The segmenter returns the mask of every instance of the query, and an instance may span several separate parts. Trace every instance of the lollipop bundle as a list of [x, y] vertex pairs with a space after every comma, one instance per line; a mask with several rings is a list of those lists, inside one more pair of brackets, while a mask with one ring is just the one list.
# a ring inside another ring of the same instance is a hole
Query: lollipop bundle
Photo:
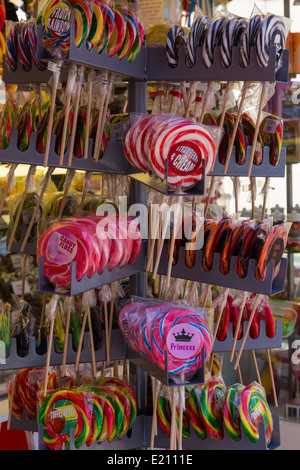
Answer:
[[[121, 61], [125, 56], [130, 63], [134, 61], [140, 52], [143, 44], [145, 33], [142, 25], [139, 20], [139, 14], [137, 9], [123, 1], [116, 2], [115, 4], [109, 0], [83, 0], [58, 2], [57, 0], [50, 0], [46, 4], [37, 20], [44, 25], [43, 44], [52, 57], [57, 57], [65, 54], [69, 51], [70, 45], [70, 25], [75, 24], [75, 44], [78, 48], [85, 42], [88, 51], [95, 48], [100, 55], [105, 49], [109, 57], [117, 56]], [[65, 12], [64, 17], [62, 19], [61, 11]]]
[[111, 216], [106, 217], [96, 216], [89, 216], [85, 218], [76, 217], [64, 220], [52, 226], [42, 234], [38, 242], [37, 253], [37, 258], [44, 257], [44, 275], [58, 288], [69, 287], [71, 282], [71, 263], [76, 260], [76, 279], [80, 280], [84, 276], [91, 277], [96, 273], [101, 274], [106, 266], [110, 272], [116, 267], [121, 267], [135, 262], [141, 252], [141, 238], [138, 226], [135, 221], [125, 216]]
[[58, 390], [48, 394], [47, 398], [41, 403], [39, 414], [39, 423], [44, 425], [43, 438], [46, 445], [53, 450], [60, 450], [64, 445], [69, 446], [70, 440], [70, 429], [74, 426], [75, 440], [75, 447], [79, 448], [85, 445], [90, 446], [94, 443], [100, 443], [106, 441], [110, 442], [116, 439], [121, 439], [132, 426], [135, 420], [137, 411], [136, 399], [132, 390], [124, 381], [116, 378], [100, 378], [95, 385], [83, 385], [76, 388]]
[[[263, 155], [264, 147], [269, 147], [269, 162], [273, 167], [279, 163], [281, 151], [283, 134], [283, 123], [282, 119], [274, 115], [266, 114], [259, 125], [259, 131], [256, 142], [254, 139], [255, 130], [256, 126], [253, 120], [249, 114], [243, 113], [239, 122], [236, 134], [234, 138], [235, 152], [235, 157], [237, 165], [243, 165], [246, 160], [247, 147], [256, 146], [253, 163], [259, 166], [263, 160]], [[233, 132], [236, 122], [236, 115], [233, 113], [226, 112], [223, 126], [224, 134], [219, 146], [218, 159], [221, 164], [225, 164], [228, 149], [231, 143], [233, 136]], [[213, 112], [209, 112], [204, 115], [203, 124], [213, 125], [217, 126], [219, 121], [218, 116]]]
[[8, 68], [11, 72], [15, 72], [17, 70], [18, 58], [25, 72], [29, 72], [34, 64], [39, 71], [45, 70], [48, 64], [38, 59], [37, 51], [37, 27], [35, 21], [23, 22], [18, 22], [6, 21], [6, 63]]
[[[247, 299], [242, 313], [241, 322], [238, 321], [240, 313], [241, 303], [237, 295], [234, 299], [228, 294], [226, 304], [221, 314], [221, 319], [218, 328], [216, 337], [219, 341], [223, 341], [226, 337], [228, 332], [229, 324], [232, 323], [233, 333], [234, 337], [238, 327], [237, 339], [242, 338], [244, 327], [244, 322], [249, 321], [253, 306], [253, 295], [248, 299]], [[275, 324], [271, 308], [270, 307], [268, 301], [262, 298], [260, 303], [255, 312], [250, 329], [249, 334], [252, 339], [256, 339], [260, 334], [260, 330], [261, 320], [265, 321], [266, 335], [269, 339], [275, 337]]]
[[[14, 381], [10, 383], [8, 394], [9, 401], [12, 405], [12, 413], [17, 419], [21, 419], [26, 414], [30, 420], [36, 420], [38, 411], [39, 395], [43, 387], [45, 372], [45, 368], [41, 367], [37, 367], [33, 368], [25, 368], [17, 371]], [[58, 388], [58, 378], [56, 372], [49, 372], [48, 377], [48, 389], [53, 390]], [[69, 388], [75, 386], [74, 377], [67, 371], [64, 380], [64, 386]]]
[[[230, 265], [232, 256], [237, 257], [237, 273], [241, 278], [247, 277], [250, 260], [255, 260], [255, 276], [257, 280], [262, 281], [266, 278], [268, 262], [274, 262], [274, 277], [276, 277], [279, 271], [282, 257], [286, 247], [290, 224], [279, 224], [272, 227], [267, 220], [257, 223], [247, 220], [239, 220], [229, 217], [225, 217], [219, 220], [215, 219], [206, 219], [202, 226], [204, 240], [202, 250], [203, 254], [201, 262], [202, 267], [205, 271], [209, 271], [213, 268], [214, 254], [220, 253], [220, 271], [224, 274], [228, 274], [230, 270]], [[195, 265], [196, 252], [188, 240], [180, 233], [180, 237], [176, 241], [176, 250], [185, 247], [185, 251], [186, 265], [191, 268]], [[177, 257], [173, 255], [173, 264], [177, 263]], [[182, 220], [183, 227], [186, 220]]]
[[205, 384], [194, 387], [188, 398], [188, 414], [191, 425], [200, 439], [204, 439], [208, 436], [219, 441], [224, 438], [224, 430], [235, 441], [240, 441], [242, 429], [250, 441], [254, 443], [258, 441], [260, 437], [259, 430], [259, 423], [263, 423], [263, 427], [265, 434], [266, 443], [269, 444], [272, 436], [273, 428], [273, 421], [272, 416], [263, 387], [254, 382], [247, 386], [242, 385], [238, 383], [226, 388], [223, 382], [214, 378]]
[[190, 188], [203, 178], [203, 173], [202, 160], [205, 160], [205, 175], [210, 172], [214, 163], [216, 152], [213, 127], [209, 128], [183, 118], [168, 115], [156, 116], [147, 116], [140, 116], [133, 124], [127, 133], [125, 138], [124, 147], [126, 157], [130, 164], [139, 169], [155, 176], [162, 180], [165, 180], [166, 166], [166, 162], [168, 162], [168, 172], [167, 176], [168, 186], [174, 190], [180, 187], [184, 189]]
[[141, 301], [137, 299], [127, 304], [121, 311], [119, 315], [119, 325], [125, 339], [133, 350], [148, 361], [165, 371], [165, 356], [167, 352], [169, 373], [174, 376], [174, 380], [180, 379], [183, 373], [186, 377], [192, 376], [203, 365], [202, 352], [204, 352], [204, 363], [211, 353], [211, 336], [203, 317], [203, 312], [193, 311], [181, 305], [159, 301]]
[[180, 48], [184, 49], [186, 66], [191, 68], [197, 65], [198, 54], [197, 49], [201, 47], [202, 61], [204, 66], [208, 68], [214, 65], [215, 48], [220, 48], [221, 66], [226, 68], [231, 66], [233, 54], [233, 48], [236, 48], [238, 52], [238, 58], [240, 66], [245, 68], [250, 66], [251, 56], [251, 48], [256, 47], [255, 51], [257, 64], [262, 68], [268, 67], [271, 46], [276, 46], [276, 71], [282, 66], [282, 53], [285, 46], [288, 32], [284, 18], [271, 14], [266, 15], [258, 14], [253, 14], [249, 21], [244, 18], [236, 17], [230, 18], [225, 16], [217, 15], [212, 19], [202, 14], [197, 17], [191, 27], [189, 34], [181, 26], [174, 26], [170, 28], [167, 35], [166, 50], [168, 62], [170, 67], [176, 67], [178, 64], [179, 52]]

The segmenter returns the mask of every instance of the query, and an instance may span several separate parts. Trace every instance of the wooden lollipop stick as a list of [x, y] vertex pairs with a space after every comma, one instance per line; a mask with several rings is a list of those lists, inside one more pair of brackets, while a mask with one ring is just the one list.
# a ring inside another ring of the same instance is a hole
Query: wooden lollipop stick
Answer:
[[72, 162], [75, 143], [75, 139], [77, 130], [77, 125], [79, 108], [81, 96], [81, 91], [83, 83], [83, 80], [84, 68], [82, 65], [79, 69], [78, 74], [77, 86], [76, 93], [74, 109], [74, 115], [72, 128], [70, 144], [68, 160], [68, 167], [72, 167]]
[[107, 86], [105, 82], [101, 99], [101, 103], [99, 109], [99, 114], [97, 126], [96, 136], [95, 143], [94, 154], [93, 158], [97, 161], [99, 160], [99, 157], [103, 132], [105, 124], [106, 116], [111, 95], [111, 91], [114, 78], [114, 75], [109, 75], [108, 80]]
[[3, 193], [0, 203], [0, 215], [2, 214], [3, 208], [11, 185], [14, 175], [16, 169], [19, 164], [18, 163], [14, 163], [12, 164], [11, 164], [9, 172], [7, 177], [6, 186]]
[[263, 108], [264, 101], [267, 88], [267, 82], [263, 82], [261, 95], [260, 100], [257, 117], [255, 130], [253, 138], [253, 142], [251, 152], [248, 170], [247, 174], [249, 178], [251, 176], [254, 159], [256, 147], [259, 131], [259, 125], [261, 120], [261, 116]]
[[172, 391], [171, 410], [171, 422], [170, 441], [170, 450], [176, 450], [176, 427], [177, 429], [176, 420], [176, 396], [175, 398], [176, 387], [173, 387]]
[[55, 168], [53, 167], [49, 167], [44, 178], [41, 191], [32, 216], [28, 227], [23, 241], [21, 247], [20, 252], [22, 253], [24, 250], [27, 242], [30, 235], [37, 216], [40, 207], [47, 187], [52, 174], [54, 172]]
[[[240, 365], [238, 363], [238, 366], [237, 371], [238, 369], [239, 382], [242, 386], [243, 385], [243, 381], [241, 371]], [[235, 352], [235, 356], [237, 356], [237, 352]]]
[[65, 205], [66, 200], [73, 178], [75, 174], [75, 170], [73, 169], [68, 169], [67, 171], [65, 184], [64, 187], [64, 191], [62, 199], [60, 205], [58, 216], [59, 221], [62, 217]]
[[35, 172], [36, 170], [36, 165], [31, 165], [28, 172], [25, 183], [25, 185], [23, 193], [19, 206], [18, 210], [10, 236], [10, 238], [7, 247], [7, 251], [9, 252], [11, 248], [17, 227], [22, 213], [24, 203]]
[[174, 220], [172, 233], [171, 237], [170, 248], [170, 254], [168, 262], [167, 276], [166, 281], [166, 288], [169, 288], [170, 286], [171, 273], [172, 269], [173, 255], [175, 244], [176, 238], [176, 234], [177, 230], [176, 229], [177, 222], [177, 217], [179, 210], [179, 208], [178, 207], [174, 214]]
[[266, 207], [268, 195], [269, 188], [270, 182], [270, 177], [266, 177], [265, 184], [263, 190], [264, 197], [263, 198], [263, 202], [262, 213], [261, 220], [264, 220], [266, 212]]
[[110, 356], [109, 337], [109, 331], [108, 312], [107, 301], [105, 300], [103, 300], [104, 315], [105, 323], [105, 327], [106, 345], [106, 362], [108, 366], [110, 362]]
[[86, 324], [88, 313], [87, 309], [85, 307], [85, 310], [82, 322], [81, 332], [79, 340], [78, 348], [76, 356], [75, 364], [74, 368], [75, 372], [78, 372], [79, 368], [79, 364], [80, 358], [83, 342], [84, 335]]
[[[159, 229], [160, 229], [158, 233], [160, 234], [157, 244], [157, 249], [156, 258], [153, 271], [152, 278], [156, 280], [157, 273], [161, 258], [161, 256], [168, 228], [169, 228], [169, 220], [167, 216], [166, 218], [163, 227], [164, 228], [161, 228], [162, 224], [162, 213], [160, 210], [159, 217]], [[176, 239], [173, 243], [175, 244]], [[175, 214], [174, 216], [174, 221], [175, 219]]]
[[45, 149], [44, 162], [44, 167], [48, 166], [48, 160], [49, 156], [51, 139], [53, 124], [54, 112], [56, 103], [56, 99], [57, 91], [59, 80], [61, 68], [62, 67], [58, 64], [54, 64], [53, 76], [53, 80], [52, 91], [50, 108], [48, 124], [47, 137]]
[[90, 307], [88, 303], [87, 303], [86, 307], [87, 311], [87, 315], [89, 330], [90, 345], [91, 349], [92, 361], [92, 370], [94, 382], [96, 380], [97, 372], [96, 360], [95, 355], [95, 351], [94, 342], [92, 325]]
[[232, 362], [236, 346], [238, 335], [240, 327], [244, 309], [247, 299], [247, 292], [244, 292], [242, 299], [241, 304], [239, 311], [239, 314], [235, 330], [234, 335], [232, 347], [230, 355], [230, 362]]
[[243, 110], [244, 103], [246, 96], [247, 91], [249, 87], [249, 82], [245, 82], [243, 86], [241, 98], [240, 103], [238, 110], [232, 135], [225, 159], [225, 163], [223, 173], [225, 176], [227, 173], [231, 155], [233, 148], [238, 128]]
[[51, 355], [52, 346], [55, 321], [58, 298], [57, 294], [56, 296], [55, 294], [50, 301], [52, 305], [53, 311], [51, 314], [50, 325], [50, 329], [48, 339], [47, 352], [45, 369], [44, 386], [43, 395], [45, 398], [47, 394], [48, 380], [49, 371]]
[[238, 352], [236, 360], [234, 365], [234, 369], [236, 369], [238, 365], [248, 336], [251, 326], [254, 316], [258, 307], [259, 303], [261, 300], [261, 296], [260, 294], [256, 296], [253, 307], [252, 306], [252, 311], [249, 318], [246, 330], [243, 334], [243, 338], [241, 344], [239, 352]]
[[112, 328], [114, 312], [115, 301], [116, 293], [116, 287], [114, 283], [112, 283], [111, 286], [111, 293], [110, 312], [109, 317], [108, 336], [108, 342], [109, 352], [111, 349], [111, 344], [112, 332]]
[[261, 378], [257, 362], [256, 353], [255, 355], [255, 350], [252, 350], [251, 352], [254, 364], [257, 377], [257, 380], [260, 385], [262, 384], [261, 382]]
[[207, 200], [205, 205], [204, 214], [204, 218], [206, 218], [209, 207], [210, 201], [214, 187], [215, 183], [215, 177], [213, 176], [212, 175], [210, 185], [208, 193]]
[[150, 446], [150, 450], [153, 450], [154, 446], [154, 441], [155, 437], [157, 434], [157, 403], [158, 399], [159, 383], [157, 379], [156, 378], [152, 377], [152, 393], [153, 401], [152, 399], [153, 405], [152, 426], [151, 431]]
[[84, 159], [87, 159], [88, 157], [89, 140], [90, 132], [91, 117], [92, 109], [92, 104], [93, 88], [95, 76], [95, 71], [91, 69], [89, 72], [88, 76], [87, 91], [88, 96], [87, 111], [86, 130], [86, 134], [84, 150]]
[[82, 215], [82, 211], [85, 199], [86, 199], [87, 192], [88, 192], [92, 175], [92, 173], [91, 171], [87, 171], [85, 177], [85, 181], [80, 203], [76, 211], [76, 217], [80, 217]]
[[222, 309], [221, 307], [220, 310], [219, 315], [218, 315], [214, 330], [212, 341], [212, 347], [213, 347], [218, 331], [219, 326], [223, 313], [224, 308], [226, 305], [227, 298], [229, 293], [229, 289], [227, 288], [223, 291], [224, 301]]
[[275, 383], [273, 370], [271, 357], [269, 348], [265, 351], [267, 352], [267, 356], [269, 369], [272, 385], [273, 396], [274, 400], [275, 407], [278, 408], [278, 404], [277, 393]]
[[[154, 220], [155, 224], [153, 226], [151, 223], [151, 232], [150, 237], [151, 237], [148, 241], [148, 245], [150, 244], [148, 255], [147, 263], [146, 267], [146, 271], [149, 271], [153, 263], [153, 259], [154, 253], [155, 243], [158, 235], [159, 227], [162, 215], [160, 209], [155, 206], [154, 206], [156, 210], [154, 212], [152, 206], [151, 211], [151, 215], [153, 215]], [[160, 207], [163, 201], [163, 196], [161, 195], [159, 203]]]
[[204, 116], [206, 111], [207, 104], [212, 90], [213, 88], [213, 82], [208, 82], [206, 92], [205, 90], [204, 96], [203, 105], [200, 117], [198, 122], [201, 124], [203, 123]]
[[64, 121], [62, 134], [61, 147], [59, 163], [59, 166], [62, 166], [65, 152], [67, 130], [69, 122], [69, 116], [70, 112], [73, 87], [75, 86], [76, 75], [77, 71], [77, 66], [73, 64], [72, 64], [69, 71], [66, 92], [66, 99], [64, 115]]
[[68, 344], [70, 325], [71, 312], [72, 310], [73, 299], [71, 296], [68, 300], [67, 312], [66, 317], [65, 337], [65, 338], [63, 354], [61, 373], [63, 377], [65, 373], [66, 364], [67, 352], [68, 348]]

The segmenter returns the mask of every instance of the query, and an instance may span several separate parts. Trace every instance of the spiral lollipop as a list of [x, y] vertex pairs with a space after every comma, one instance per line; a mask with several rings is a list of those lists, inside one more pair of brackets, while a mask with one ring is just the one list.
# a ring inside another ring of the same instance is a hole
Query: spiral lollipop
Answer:
[[90, 5], [92, 12], [92, 16], [91, 23], [86, 45], [88, 50], [90, 50], [98, 44], [102, 35], [104, 28], [105, 23], [105, 19], [101, 2], [97, 0], [90, 1]]
[[4, 107], [1, 120], [0, 137], [0, 149], [4, 149], [8, 148], [10, 139], [11, 132], [14, 127], [17, 113], [16, 112], [16, 105], [12, 97], [8, 97]]
[[212, 21], [204, 42], [203, 49], [203, 59], [205, 64], [208, 68], [212, 66], [214, 58], [214, 48], [221, 46], [224, 31], [227, 25], [230, 20], [227, 18], [221, 18], [216, 20]]
[[179, 53], [179, 49], [183, 47], [186, 49], [188, 44], [188, 37], [185, 31], [181, 26], [175, 26], [169, 29], [167, 36], [166, 49], [168, 63], [170, 67], [174, 68], [177, 66], [178, 62]]
[[238, 396], [244, 388], [241, 384], [235, 384], [228, 388], [226, 394], [223, 411], [224, 415], [224, 424], [227, 431], [232, 439], [236, 441], [239, 441], [241, 437], [241, 426], [240, 419], [237, 402], [237, 398]]
[[207, 16], [203, 16], [197, 18], [192, 25], [190, 31], [189, 35], [187, 48], [188, 66], [191, 67], [195, 66], [197, 47], [203, 47], [204, 42], [209, 29], [211, 23], [211, 19]]
[[283, 20], [279, 17], [271, 14], [266, 16], [262, 22], [261, 26], [258, 31], [257, 40], [257, 60], [260, 67], [266, 67], [269, 62], [270, 47], [275, 44], [276, 50], [276, 58], [275, 69], [276, 71], [281, 67], [282, 63], [282, 53], [286, 43], [287, 36], [287, 32], [285, 24]]
[[248, 24], [247, 20], [243, 18], [234, 18], [227, 22], [223, 32], [223, 39], [221, 45], [221, 63], [223, 67], [228, 67], [231, 65], [232, 55], [232, 48], [241, 46], [242, 39], [245, 32], [247, 28]]
[[28, 72], [31, 68], [32, 62], [32, 58], [29, 43], [28, 30], [27, 23], [22, 23], [22, 21], [19, 25], [17, 33], [18, 41], [17, 46], [18, 44], [18, 54], [20, 61], [23, 66], [24, 71]]
[[29, 45], [30, 54], [33, 62], [38, 70], [41, 71], [45, 70], [47, 66], [47, 63], [43, 61], [39, 60], [37, 52], [37, 27], [35, 23], [33, 22], [29, 22], [25, 25], [27, 25], [27, 37]]
[[6, 44], [6, 63], [8, 67], [8, 68], [11, 72], [15, 72], [17, 70], [18, 48], [18, 31], [19, 23], [9, 23], [7, 27]]
[[209, 435], [214, 439], [219, 440], [224, 437], [223, 426], [223, 403], [225, 396], [226, 392], [226, 388], [222, 383], [215, 381], [209, 381], [204, 387], [200, 397], [200, 402], [202, 413], [203, 421], [206, 429]]
[[113, 32], [109, 41], [107, 47], [108, 56], [111, 57], [115, 56], [121, 49], [126, 35], [126, 21], [125, 16], [120, 9], [114, 8], [114, 27]]
[[105, 23], [104, 30], [100, 39], [97, 45], [97, 50], [100, 54], [106, 48], [112, 37], [114, 31], [115, 23], [115, 10], [107, 3], [103, 3], [105, 4], [101, 4], [102, 9], [105, 20]]

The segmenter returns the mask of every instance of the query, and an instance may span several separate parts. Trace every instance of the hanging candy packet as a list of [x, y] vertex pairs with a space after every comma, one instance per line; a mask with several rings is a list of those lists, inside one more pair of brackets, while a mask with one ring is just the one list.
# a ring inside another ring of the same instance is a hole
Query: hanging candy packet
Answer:
[[282, 118], [270, 114], [264, 113], [260, 124], [259, 131], [263, 146], [265, 147], [269, 147], [269, 161], [272, 166], [278, 165], [280, 158], [282, 145], [283, 133], [283, 122]]

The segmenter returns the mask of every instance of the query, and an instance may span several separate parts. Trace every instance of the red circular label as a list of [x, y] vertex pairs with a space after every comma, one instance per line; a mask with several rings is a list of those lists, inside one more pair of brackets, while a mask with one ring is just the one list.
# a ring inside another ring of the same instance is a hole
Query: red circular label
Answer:
[[176, 175], [183, 176], [192, 175], [198, 171], [202, 164], [202, 156], [199, 147], [192, 142], [188, 141], [183, 141], [171, 146], [170, 151], [168, 157], [168, 164], [169, 172]]

